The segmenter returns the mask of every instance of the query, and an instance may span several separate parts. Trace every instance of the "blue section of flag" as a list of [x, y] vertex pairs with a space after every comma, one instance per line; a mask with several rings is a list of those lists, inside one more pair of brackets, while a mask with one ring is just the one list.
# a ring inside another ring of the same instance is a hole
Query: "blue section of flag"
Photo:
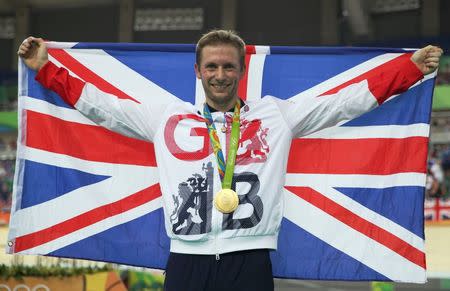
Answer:
[[278, 251], [271, 253], [272, 264], [272, 268], [274, 276], [284, 278], [291, 278], [296, 277], [314, 280], [328, 280], [334, 278], [339, 278], [339, 280], [366, 280], [389, 281], [389, 279], [346, 254], [324, 242], [285, 218], [283, 219], [278, 240]]
[[318, 56], [317, 54], [295, 55], [285, 54], [287, 55], [268, 55], [265, 59], [262, 90], [262, 96], [271, 95], [283, 99], [287, 99], [328, 79], [351, 68], [380, 54], [381, 52], [376, 51], [371, 53], [351, 55], [351, 56], [336, 58], [336, 56], [331, 54], [325, 54]]
[[[173, 53], [170, 55], [166, 52], [139, 51], [132, 54], [126, 51], [108, 50], [106, 52], [146, 78], [184, 101], [195, 103], [195, 81], [196, 77], [194, 71], [195, 55], [191, 53]], [[147, 96], [150, 98], [160, 98], [157, 96]]]
[[[424, 205], [424, 197], [425, 187], [406, 186], [401, 187], [394, 187], [378, 189], [370, 188], [335, 188], [340, 192], [348, 196], [368, 208], [378, 213], [395, 222], [420, 237], [424, 239], [423, 227]], [[417, 219], [411, 219], [411, 217], [415, 217]]]
[[[346, 55], [352, 56], [357, 55], [365, 55], [369, 54], [378, 55], [386, 53], [400, 53], [411, 52], [411, 50], [407, 50], [400, 48], [373, 47], [334, 47], [324, 46], [320, 47], [308, 46], [303, 47], [297, 46], [270, 46], [270, 54], [298, 54], [316, 56], [329, 55], [333, 55], [340, 58], [341, 56]], [[315, 67], [311, 69], [316, 69]]]
[[[290, 46], [270, 46], [270, 54], [291, 54], [316, 55], [344, 55], [367, 54], [374, 54], [376, 55], [386, 53], [397, 53], [412, 52], [399, 48], [373, 47], [336, 47]], [[96, 49], [134, 52], [139, 51], [175, 52], [184, 52], [195, 53], [196, 44], [178, 44], [156, 43], [104, 43], [88, 42], [90, 43], [78, 42], [71, 48], [76, 49]]]
[[434, 85], [434, 79], [430, 79], [417, 86], [412, 88], [404, 93], [369, 112], [361, 116], [346, 123], [341, 126], [359, 126], [382, 125], [407, 125], [417, 123], [430, 123], [430, 111], [432, 99], [430, 94], [432, 94]]
[[42, 100], [61, 107], [71, 108], [72, 110], [72, 107], [63, 101], [63, 99], [57, 94], [52, 91], [46, 90], [44, 87], [34, 80], [36, 75], [36, 72], [30, 69], [27, 69], [28, 79], [28, 97], [30, 97]]
[[145, 266], [161, 269], [165, 268], [169, 252], [170, 243], [164, 228], [163, 209], [159, 209], [126, 223], [119, 225], [57, 250], [48, 254], [52, 256], [63, 257], [91, 259], [108, 262], [123, 262], [128, 265]]
[[155, 43], [97, 43], [93, 42], [91, 43], [87, 43], [79, 42], [71, 48], [78, 49], [95, 49], [121, 51], [126, 51], [134, 53], [138, 51], [141, 52], [149, 51], [160, 52], [183, 52], [194, 53], [196, 45], [194, 44], [177, 44]]
[[42, 203], [58, 197], [78, 188], [100, 182], [110, 177], [106, 176], [96, 175], [77, 170], [39, 163], [28, 160], [25, 160], [24, 165], [24, 174], [26, 178], [23, 183], [21, 206], [22, 209]]

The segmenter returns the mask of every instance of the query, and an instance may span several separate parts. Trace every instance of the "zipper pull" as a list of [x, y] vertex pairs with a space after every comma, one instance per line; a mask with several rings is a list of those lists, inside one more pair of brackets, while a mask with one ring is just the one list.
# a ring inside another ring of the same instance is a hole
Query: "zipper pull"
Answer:
[[220, 255], [218, 254], [216, 254], [216, 261], [219, 261], [220, 259]]

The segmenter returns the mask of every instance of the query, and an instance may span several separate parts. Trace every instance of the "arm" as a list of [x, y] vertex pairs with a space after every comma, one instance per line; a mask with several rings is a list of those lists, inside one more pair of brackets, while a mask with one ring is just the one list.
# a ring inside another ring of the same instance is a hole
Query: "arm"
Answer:
[[38, 71], [36, 79], [42, 86], [55, 92], [67, 103], [79, 111], [88, 118], [100, 125], [116, 132], [132, 137], [149, 140], [153, 140], [154, 132], [159, 124], [161, 117], [167, 106], [174, 98], [159, 98], [155, 95], [151, 100], [145, 100], [140, 102], [130, 99], [121, 99], [114, 95], [103, 91], [91, 84], [70, 75], [68, 71], [64, 68], [59, 68], [52, 63], [48, 61], [48, 55], [45, 42], [41, 39], [29, 37], [21, 45], [18, 53], [22, 58], [25, 64], [32, 69]]
[[334, 126], [342, 121], [353, 119], [373, 109], [384, 102], [393, 95], [402, 93], [422, 78], [424, 74], [430, 73], [436, 70], [442, 49], [430, 46], [417, 51], [413, 54], [404, 54], [377, 67], [318, 96], [306, 96], [293, 101], [277, 101], [279, 108], [295, 136], [303, 136], [328, 127]]

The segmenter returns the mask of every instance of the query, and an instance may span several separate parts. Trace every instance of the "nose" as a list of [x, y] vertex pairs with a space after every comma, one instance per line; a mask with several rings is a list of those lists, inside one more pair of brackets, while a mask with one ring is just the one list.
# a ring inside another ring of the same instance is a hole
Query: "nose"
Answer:
[[224, 80], [225, 78], [225, 72], [224, 68], [219, 66], [216, 72], [216, 79], [219, 80]]

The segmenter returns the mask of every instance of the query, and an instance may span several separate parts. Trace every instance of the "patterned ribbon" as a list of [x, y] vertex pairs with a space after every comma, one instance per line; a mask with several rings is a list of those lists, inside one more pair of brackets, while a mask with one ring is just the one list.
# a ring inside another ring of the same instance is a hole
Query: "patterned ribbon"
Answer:
[[222, 189], [231, 189], [231, 185], [232, 179], [234, 173], [234, 169], [239, 140], [240, 130], [240, 100], [237, 101], [235, 106], [232, 124], [232, 128], [226, 164], [225, 165], [224, 157], [220, 143], [214, 123], [208, 106], [205, 102], [203, 112], [208, 130], [214, 153], [216, 157], [218, 166], [218, 170], [222, 181]]

